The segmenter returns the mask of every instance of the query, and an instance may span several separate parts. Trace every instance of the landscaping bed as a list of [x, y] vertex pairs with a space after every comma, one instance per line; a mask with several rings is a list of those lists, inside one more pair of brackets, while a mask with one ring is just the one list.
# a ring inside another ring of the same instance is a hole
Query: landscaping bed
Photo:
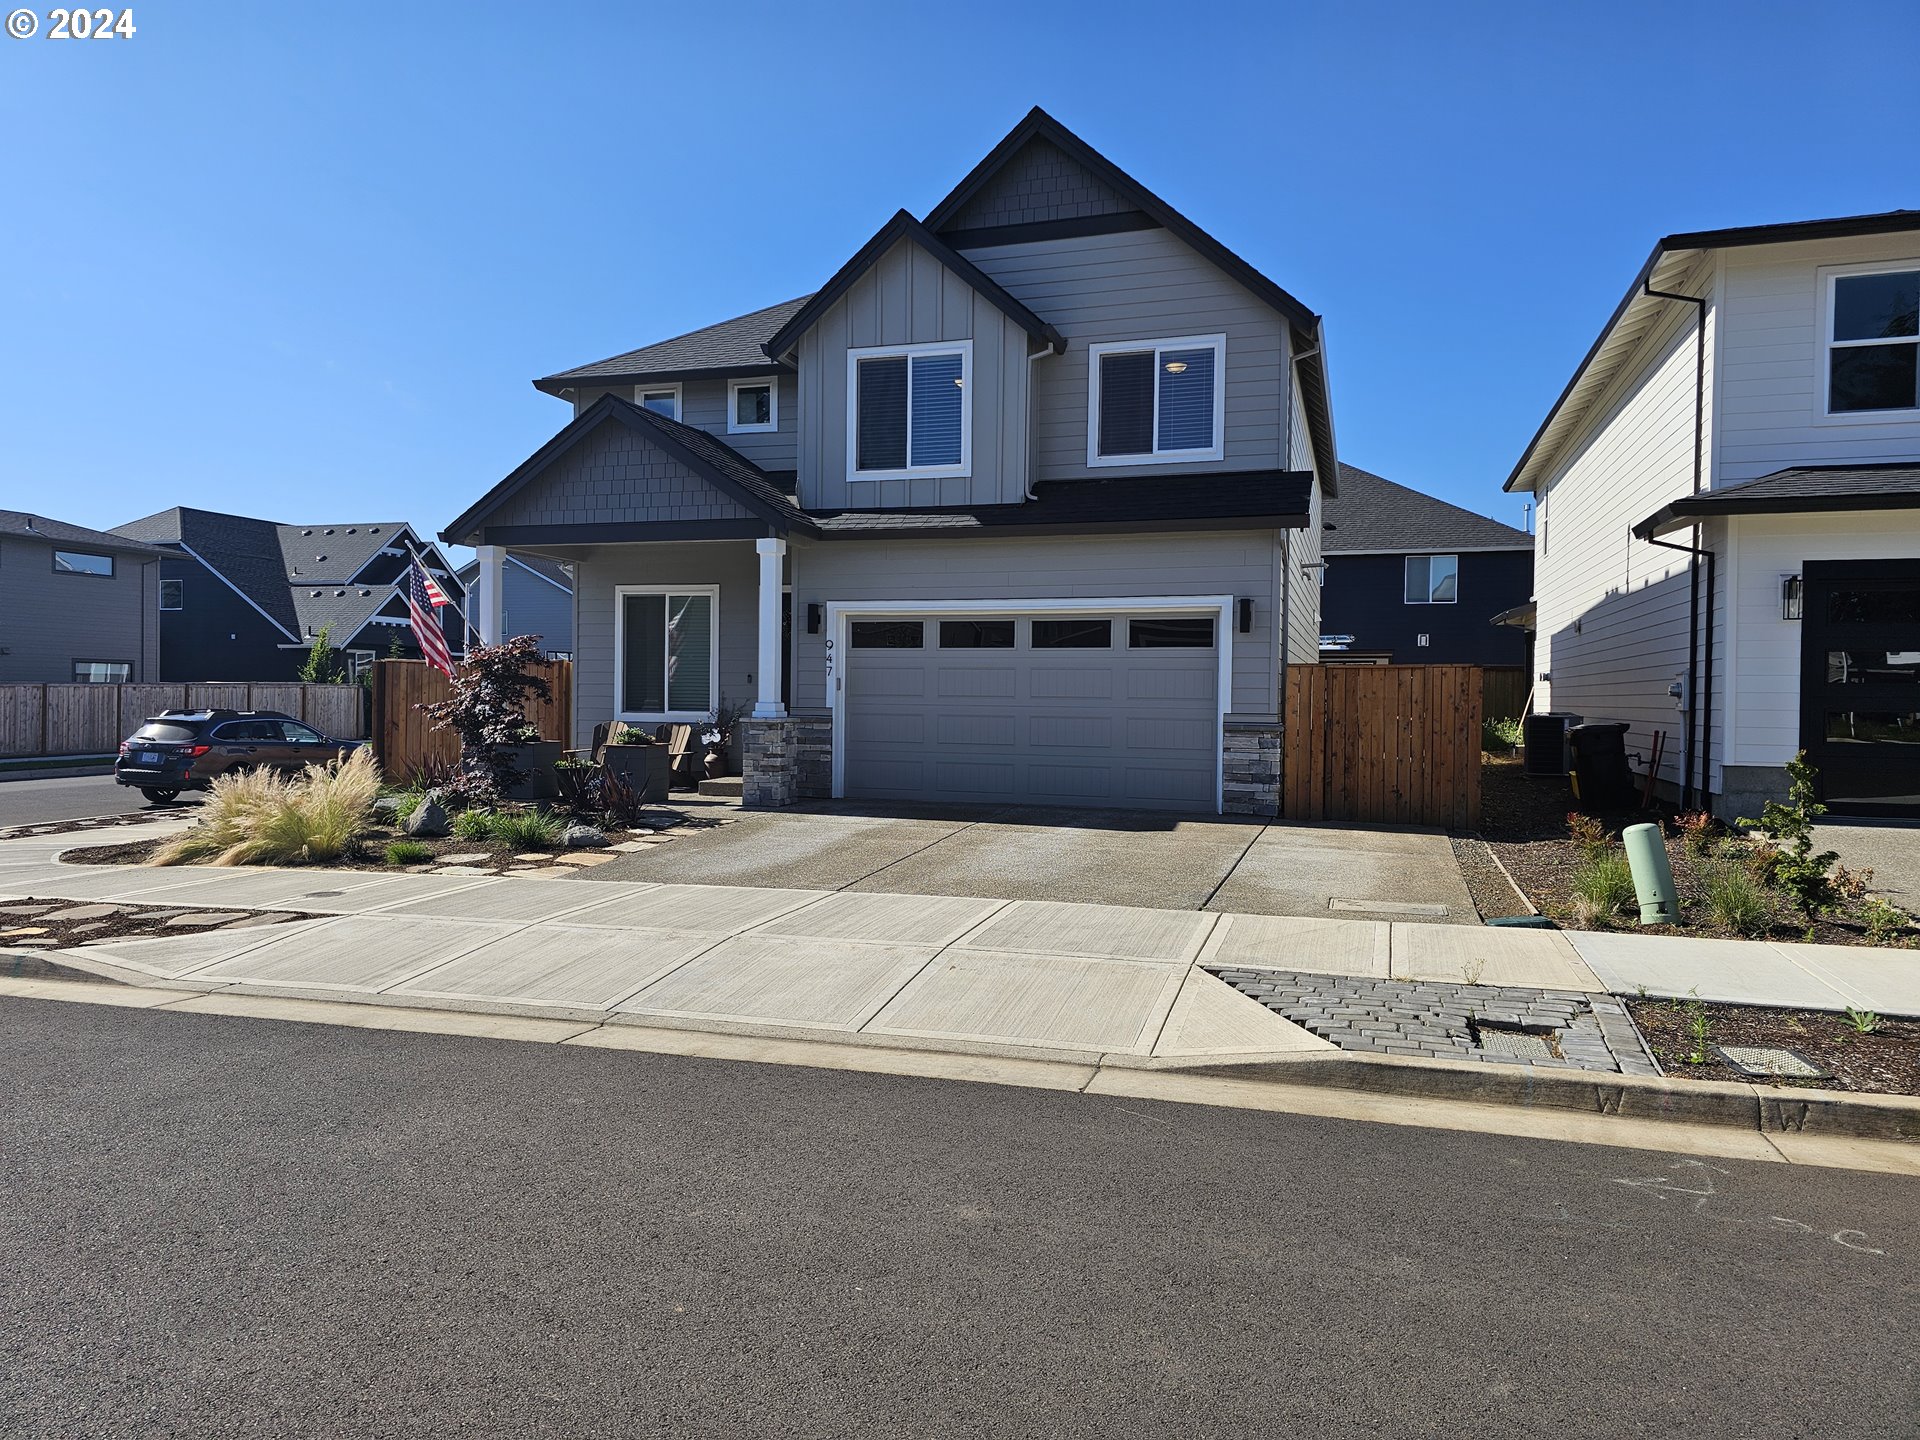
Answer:
[[[1627, 1008], [1665, 1072], [1674, 1078], [1768, 1083], [1783, 1087], [1920, 1095], [1920, 1021], [1886, 1019], [1854, 1012], [1852, 1016], [1821, 1011], [1790, 1010], [1674, 1000], [1628, 999]], [[1747, 1076], [1720, 1057], [1712, 1047], [1717, 1045], [1775, 1047], [1791, 1050], [1821, 1069], [1831, 1072], [1831, 1078], [1809, 1079]]]
[[140, 904], [136, 902], [96, 902], [32, 897], [0, 901], [0, 976], [45, 975], [63, 978], [96, 979], [91, 974], [71, 970], [31, 954], [35, 950], [66, 949], [130, 939], [173, 937], [219, 929], [251, 927], [319, 917], [296, 911], [257, 912]]
[[[1786, 892], [1765, 880], [1764, 851], [1716, 826], [1689, 842], [1671, 811], [1660, 808], [1587, 818], [1573, 815], [1573, 799], [1565, 779], [1528, 779], [1516, 759], [1488, 757], [1483, 769], [1482, 840], [1535, 907], [1564, 929], [1632, 929], [1635, 933], [1741, 939], [1780, 939], [1844, 945], [1920, 945], [1920, 934], [1871, 895], [1871, 877], [1837, 870], [1833, 905], [1809, 918]], [[1659, 822], [1684, 923], [1641, 927], [1618, 840], [1625, 827]], [[1482, 887], [1464, 862], [1462, 868], [1477, 904], [1483, 903]], [[1595, 858], [1602, 852], [1616, 858], [1596, 875]], [[1596, 903], [1595, 895], [1610, 888], [1610, 900]]]

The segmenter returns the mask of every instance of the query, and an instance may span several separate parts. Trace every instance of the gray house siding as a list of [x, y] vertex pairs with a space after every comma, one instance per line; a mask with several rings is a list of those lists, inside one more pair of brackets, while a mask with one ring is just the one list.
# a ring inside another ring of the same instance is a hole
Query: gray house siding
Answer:
[[[1025, 495], [1028, 466], [1028, 336], [1015, 322], [919, 246], [903, 239], [821, 316], [800, 341], [798, 485], [801, 506], [810, 509], [868, 508], [1015, 503]], [[847, 479], [848, 350], [856, 348], [971, 339], [971, 475], [875, 481]]]
[[579, 442], [533, 485], [503, 503], [488, 519], [488, 526], [579, 524], [752, 518], [752, 512], [624, 425], [609, 422]]
[[[796, 468], [799, 403], [798, 378], [791, 372], [767, 376], [777, 380], [776, 431], [728, 433], [729, 382], [723, 378], [679, 381], [681, 396], [681, 421], [709, 432], [765, 470], [790, 471]], [[574, 394], [574, 411], [578, 415], [605, 394], [612, 393], [633, 402], [640, 387], [624, 385], [582, 387]]]
[[1255, 600], [1253, 630], [1233, 636], [1232, 716], [1237, 719], [1275, 719], [1277, 703], [1276, 533], [1268, 529], [1239, 532], [986, 540], [927, 540], [872, 542], [795, 542], [791, 556], [794, 615], [794, 709], [806, 713], [826, 710], [825, 635], [805, 633], [805, 605], [862, 600], [1040, 599], [1115, 596], [1231, 595]]
[[1070, 219], [1080, 219], [1133, 212], [1136, 207], [1048, 140], [1036, 139], [1024, 146], [953, 218], [945, 228], [950, 231]]
[[512, 562], [510, 557], [503, 573], [504, 633], [510, 636], [526, 634], [539, 637], [543, 648], [549, 651], [571, 652], [573, 648], [573, 597], [571, 593], [523, 567]]
[[750, 707], [754, 696], [757, 647], [758, 561], [751, 541], [647, 543], [588, 548], [570, 552], [575, 569], [575, 744], [589, 745], [594, 725], [615, 715], [617, 672], [615, 613], [617, 587], [628, 585], [711, 585], [720, 587], [716, 621], [719, 659], [719, 691], [722, 702]]
[[[58, 573], [53, 570], [53, 545], [11, 536], [0, 537], [0, 683], [72, 683], [75, 660], [126, 663], [131, 681], [152, 681], [159, 678], [158, 584], [162, 563], [158, 555], [117, 554], [112, 577]], [[58, 547], [95, 553], [100, 548], [76, 542]]]
[[[1067, 352], [1033, 367], [1034, 478], [1038, 480], [1192, 473], [1286, 466], [1289, 381], [1287, 329], [1280, 315], [1164, 229], [970, 249], [966, 257], [1068, 337]], [[1208, 334], [1226, 335], [1224, 456], [1223, 460], [1088, 468], [1088, 347], [1091, 343], [1149, 340]]]

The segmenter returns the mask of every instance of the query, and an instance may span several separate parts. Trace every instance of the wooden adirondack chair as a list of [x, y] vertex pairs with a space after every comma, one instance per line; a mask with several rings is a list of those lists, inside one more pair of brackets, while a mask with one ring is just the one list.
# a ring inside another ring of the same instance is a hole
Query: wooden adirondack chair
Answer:
[[590, 747], [564, 750], [564, 756], [569, 759], [588, 758], [595, 766], [603, 762], [605, 748], [611, 735], [626, 727], [619, 721], [595, 723]]
[[692, 725], [684, 724], [663, 724], [656, 729], [656, 738], [667, 745], [669, 750], [670, 783], [679, 788], [696, 788], [701, 777], [699, 773], [699, 757], [692, 749]]

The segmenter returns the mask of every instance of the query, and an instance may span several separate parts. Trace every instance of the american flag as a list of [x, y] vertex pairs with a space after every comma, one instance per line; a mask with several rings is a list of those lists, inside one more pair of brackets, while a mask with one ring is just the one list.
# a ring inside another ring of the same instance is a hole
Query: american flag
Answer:
[[450, 651], [436, 612], [437, 608], [449, 604], [449, 599], [416, 558], [409, 565], [408, 594], [411, 627], [424, 659], [451, 677], [453, 669]]

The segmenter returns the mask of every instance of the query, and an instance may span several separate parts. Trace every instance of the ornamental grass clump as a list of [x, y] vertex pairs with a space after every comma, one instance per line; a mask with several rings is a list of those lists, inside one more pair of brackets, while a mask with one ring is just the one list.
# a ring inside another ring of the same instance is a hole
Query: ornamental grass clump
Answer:
[[1738, 935], [1755, 937], [1767, 934], [1772, 922], [1772, 908], [1764, 889], [1746, 865], [1722, 862], [1711, 865], [1705, 876], [1704, 897], [1708, 913], [1716, 924]]
[[371, 750], [363, 747], [344, 760], [310, 767], [293, 779], [262, 768], [216, 779], [201, 810], [199, 824], [157, 852], [151, 863], [162, 865], [203, 863], [221, 866], [330, 861], [344, 855], [371, 826], [381, 778]]
[[516, 850], [543, 850], [552, 848], [559, 844], [564, 828], [555, 817], [537, 810], [518, 812], [498, 812], [492, 815], [489, 828], [490, 838]]
[[1571, 884], [1576, 913], [1585, 924], [1604, 923], [1617, 919], [1635, 900], [1635, 889], [1630, 866], [1625, 854], [1617, 850], [1604, 850], [1589, 855], [1574, 873]]

